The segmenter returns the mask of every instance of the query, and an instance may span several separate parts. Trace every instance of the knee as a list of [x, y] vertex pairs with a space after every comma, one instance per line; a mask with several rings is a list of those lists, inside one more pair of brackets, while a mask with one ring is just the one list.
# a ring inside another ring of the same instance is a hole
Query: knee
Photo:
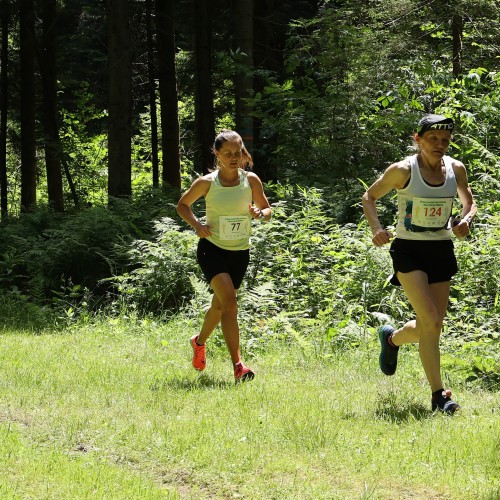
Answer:
[[236, 296], [231, 296], [226, 299], [222, 302], [221, 303], [221, 313], [223, 314], [227, 314], [236, 315], [238, 310], [237, 300]]
[[222, 312], [222, 304], [218, 301], [213, 301], [210, 308], [212, 312], [218, 314], [219, 316]]
[[423, 317], [422, 320], [423, 331], [430, 335], [439, 337], [443, 324], [443, 318], [435, 311], [433, 311]]

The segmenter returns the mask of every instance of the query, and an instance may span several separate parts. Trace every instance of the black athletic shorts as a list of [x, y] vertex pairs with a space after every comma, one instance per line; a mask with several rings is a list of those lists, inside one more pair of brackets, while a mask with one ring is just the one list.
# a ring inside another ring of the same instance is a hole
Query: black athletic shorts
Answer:
[[209, 284], [214, 277], [221, 273], [226, 273], [230, 275], [235, 289], [239, 289], [249, 263], [249, 249], [245, 250], [228, 250], [220, 248], [205, 238], [200, 238], [198, 243], [197, 254], [197, 259], [205, 278]]
[[401, 285], [397, 277], [397, 272], [406, 273], [416, 270], [424, 271], [427, 275], [429, 284], [450, 281], [452, 276], [457, 273], [458, 269], [452, 239], [432, 241], [424, 240], [408, 240], [397, 238], [391, 243], [390, 253], [393, 263], [394, 273], [390, 279], [391, 284], [399, 286]]

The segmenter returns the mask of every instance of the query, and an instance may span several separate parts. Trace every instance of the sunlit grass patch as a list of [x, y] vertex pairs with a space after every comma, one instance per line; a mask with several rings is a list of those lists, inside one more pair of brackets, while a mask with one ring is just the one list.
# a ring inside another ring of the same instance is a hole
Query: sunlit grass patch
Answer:
[[162, 322], [102, 318], [91, 325], [74, 326], [66, 332], [35, 334], [9, 332], [0, 337], [0, 411], [1, 467], [9, 473], [0, 483], [6, 498], [53, 491], [53, 497], [86, 498], [94, 489], [98, 498], [220, 498], [229, 497], [260, 498], [490, 498], [498, 489], [499, 412], [500, 396], [454, 379], [453, 388], [463, 410], [452, 418], [430, 412], [430, 396], [415, 348], [402, 351], [397, 375], [385, 378], [378, 369], [378, 344], [372, 339], [358, 349], [331, 349], [326, 357], [320, 349], [304, 350], [295, 343], [269, 342], [268, 349], [246, 357], [257, 375], [251, 383], [235, 385], [228, 353], [218, 337], [210, 339], [207, 349], [207, 369], [201, 374], [192, 369], [189, 339], [197, 325], [181, 320]]

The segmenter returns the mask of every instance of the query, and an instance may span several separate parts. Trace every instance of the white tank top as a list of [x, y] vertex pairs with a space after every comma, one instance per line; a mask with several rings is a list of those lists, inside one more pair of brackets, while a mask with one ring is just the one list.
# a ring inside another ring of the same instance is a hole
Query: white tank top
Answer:
[[206, 208], [206, 223], [210, 226], [211, 236], [206, 238], [211, 242], [221, 248], [229, 250], [247, 250], [250, 246], [251, 220], [248, 205], [252, 203], [252, 192], [246, 172], [239, 168], [239, 185], [227, 187], [221, 185], [218, 170], [211, 174], [211, 185], [205, 198]]
[[438, 186], [432, 186], [425, 182], [421, 175], [416, 154], [409, 158], [411, 171], [409, 183], [405, 188], [397, 190], [398, 210], [398, 221], [396, 227], [396, 236], [403, 239], [418, 240], [440, 240], [451, 239], [451, 230], [449, 226], [449, 220], [452, 213], [453, 201], [457, 193], [457, 185], [452, 165], [452, 159], [448, 156], [443, 157], [445, 169], [445, 182]]

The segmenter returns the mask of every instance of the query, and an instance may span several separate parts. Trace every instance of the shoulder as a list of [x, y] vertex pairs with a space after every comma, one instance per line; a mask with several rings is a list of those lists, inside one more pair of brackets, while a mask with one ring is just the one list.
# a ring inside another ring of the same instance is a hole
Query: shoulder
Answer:
[[394, 172], [405, 173], [409, 173], [411, 169], [411, 157], [408, 157], [400, 161], [394, 163], [389, 166], [387, 170], [388, 171], [390, 170]]
[[262, 186], [262, 183], [259, 177], [254, 173], [250, 171], [245, 171], [245, 176], [246, 174], [249, 183], [251, 187], [258, 186]]
[[393, 187], [397, 189], [401, 189], [406, 183], [410, 177], [411, 173], [411, 162], [409, 157], [402, 160], [392, 164], [387, 168], [384, 174], [385, 180], [390, 182]]
[[200, 194], [205, 195], [208, 191], [210, 187], [211, 183], [213, 179], [213, 173], [209, 173], [209, 174], [199, 177], [195, 180], [193, 182], [189, 189]]
[[215, 172], [210, 173], [199, 177], [193, 182], [192, 186], [197, 185], [208, 185], [213, 181]]
[[460, 161], [453, 158], [449, 157], [450, 162], [453, 170], [453, 172], [458, 183], [465, 182], [467, 182], [467, 175], [465, 165]]
[[451, 157], [448, 157], [452, 167], [455, 172], [464, 171], [465, 171], [465, 166], [462, 162]]

